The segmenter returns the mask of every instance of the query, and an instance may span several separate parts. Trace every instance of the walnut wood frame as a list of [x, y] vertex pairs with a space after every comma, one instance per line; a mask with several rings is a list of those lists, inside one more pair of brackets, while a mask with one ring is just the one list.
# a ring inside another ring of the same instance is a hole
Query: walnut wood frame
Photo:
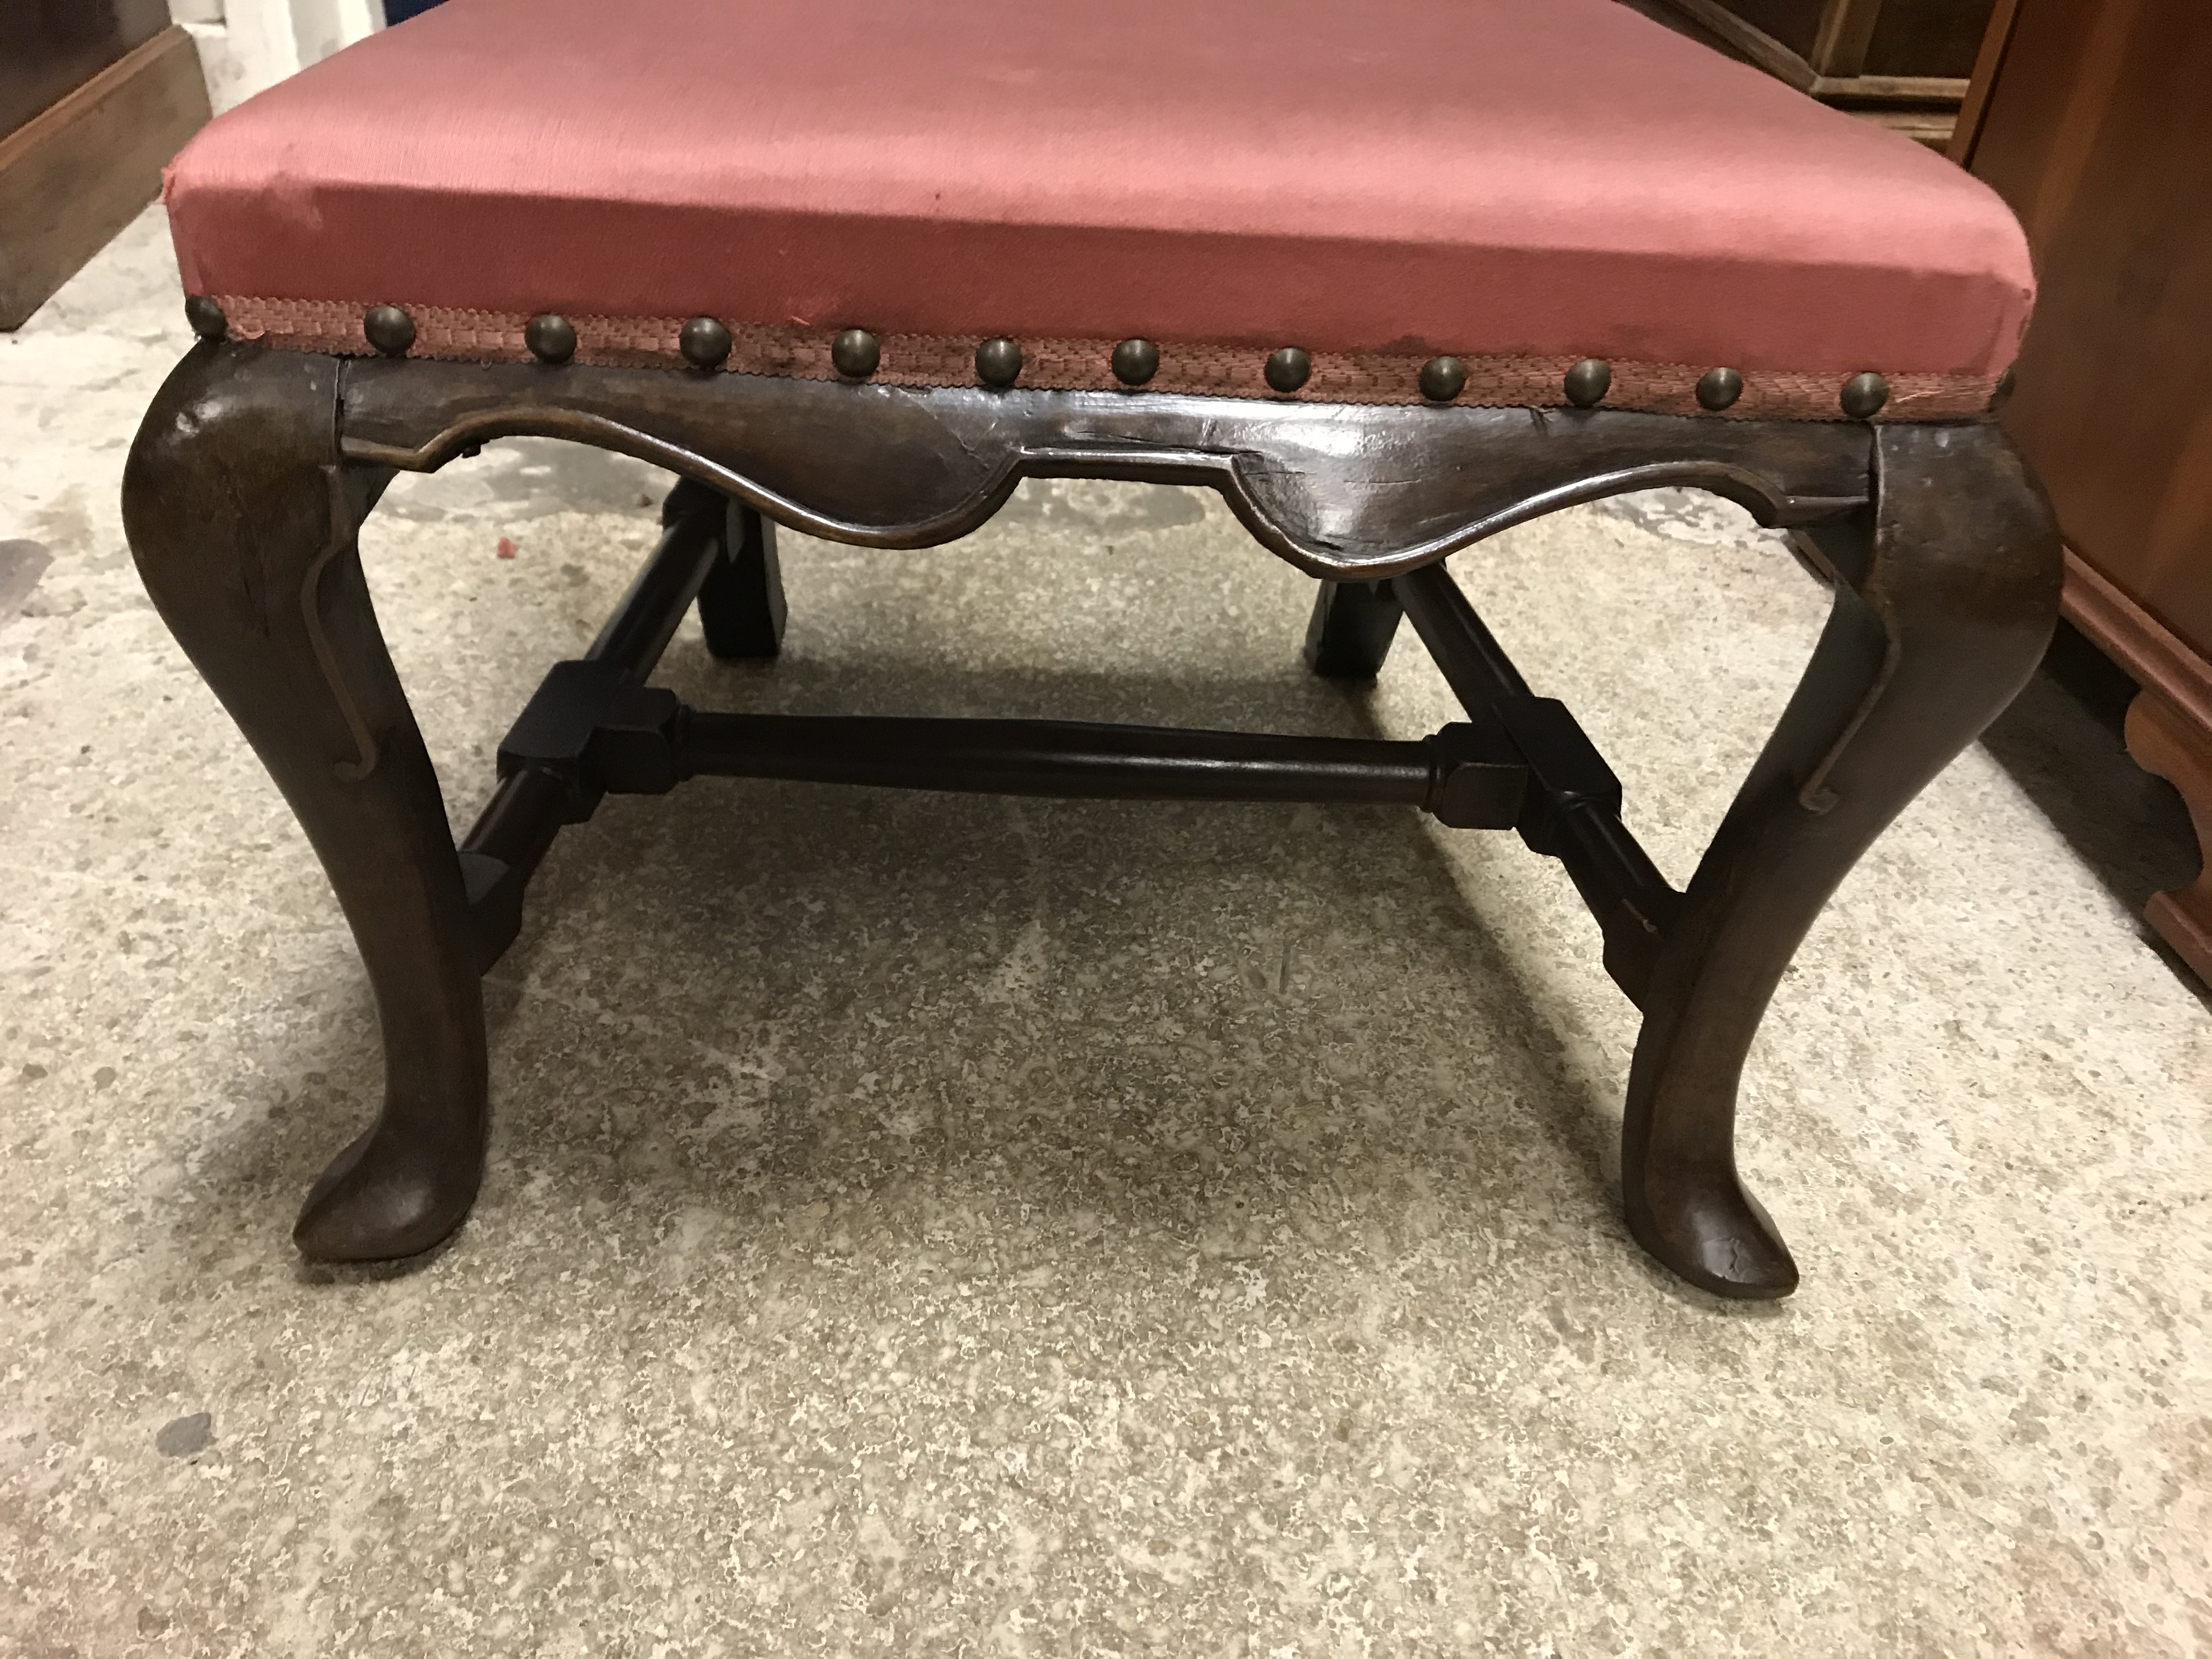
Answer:
[[[2008, 441], [1990, 424], [1771, 422], [1593, 411], [1336, 406], [1143, 394], [891, 387], [662, 371], [340, 359], [208, 342], [183, 361], [150, 407], [125, 471], [125, 526], [153, 601], [293, 805], [349, 919], [377, 997], [386, 1062], [384, 1109], [314, 1185], [295, 1237], [311, 1258], [368, 1261], [419, 1253], [460, 1224], [479, 1185], [488, 1113], [480, 969], [499, 945], [486, 879], [451, 842], [439, 785], [378, 627], [357, 556], [356, 529], [394, 469], [430, 470], [495, 436], [525, 433], [577, 440], [653, 460], [771, 520], [852, 544], [912, 548], [952, 539], [984, 522], [1024, 476], [1080, 476], [1211, 485], [1264, 545], [1324, 583], [1308, 654], [1323, 672], [1373, 672], [1402, 605], [1476, 722], [1528, 717], [1534, 700], [1441, 568], [1445, 557], [1502, 528], [1573, 502], [1661, 483], [1710, 489], [1795, 532], [1802, 555], [1832, 580], [1835, 606], [1803, 679], [1685, 892], [1670, 890], [1620, 828], [1601, 763], [1521, 737], [1533, 810], [1517, 821], [1530, 845], [1563, 859], [1605, 928], [1607, 965], [1644, 1012], [1628, 1089], [1622, 1181], [1628, 1226], [1647, 1250], [1690, 1282], [1727, 1297], [1779, 1297], [1798, 1280], [1790, 1253], [1735, 1170], [1735, 1099], [1744, 1057], [1779, 975], [1832, 889], [1895, 812], [2002, 709], [2036, 663], [2057, 615], [2061, 554], [2045, 502]], [[685, 553], [674, 528], [652, 568], [600, 643], [641, 680], [682, 607], [720, 565]], [[517, 868], [564, 813], [544, 802], [510, 814], [503, 858]], [[752, 563], [754, 649], [772, 649], [781, 618], [765, 616], [773, 544]], [[1157, 794], [1133, 773], [1086, 793]], [[491, 812], [470, 839], [477, 861], [501, 831]], [[1139, 750], [1152, 741], [1134, 728], [1091, 728]], [[1090, 737], [1036, 763], [1064, 769]], [[768, 766], [756, 747], [721, 769]], [[725, 591], [718, 625], [743, 627]]]

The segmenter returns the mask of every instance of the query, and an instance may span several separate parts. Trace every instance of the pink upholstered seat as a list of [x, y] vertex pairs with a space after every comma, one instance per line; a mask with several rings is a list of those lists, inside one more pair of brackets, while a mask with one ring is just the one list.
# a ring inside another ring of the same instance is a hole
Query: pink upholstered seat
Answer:
[[694, 314], [719, 317], [738, 336], [731, 368], [828, 376], [829, 336], [855, 325], [884, 338], [883, 380], [962, 381], [979, 337], [1022, 340], [1024, 384], [1111, 386], [1100, 344], [1139, 336], [1162, 343], [1161, 388], [1258, 392], [1264, 351], [1288, 343], [1316, 354], [1306, 396], [1419, 401], [1404, 365], [1452, 352], [1476, 367], [1464, 401], [1556, 403], [1559, 368], [1586, 356], [1613, 361], [1616, 403], [1692, 411], [1695, 374], [1725, 364], [1747, 379], [1736, 414], [1832, 412], [1838, 379], [1869, 368], [1890, 377], [1893, 416], [1978, 409], [2016, 349], [2033, 290], [2025, 242], [2008, 210], [1978, 182], [1905, 139], [1834, 112], [1608, 0], [1133, 0], [1081, 9], [1014, 0], [452, 0], [269, 91], [206, 128], [172, 168], [167, 194], [186, 288], [222, 301], [234, 334], [361, 352], [362, 307], [392, 301], [415, 312], [419, 354], [523, 357], [523, 319], [556, 311], [577, 325], [582, 361], [675, 361], [676, 329]]

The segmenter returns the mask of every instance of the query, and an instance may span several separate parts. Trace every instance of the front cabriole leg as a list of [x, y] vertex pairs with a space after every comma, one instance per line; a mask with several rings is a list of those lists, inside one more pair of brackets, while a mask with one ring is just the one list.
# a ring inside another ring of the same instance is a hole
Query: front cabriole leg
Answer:
[[356, 530], [384, 475], [339, 465], [337, 432], [339, 364], [327, 358], [210, 343], [184, 360], [152, 404], [130, 456], [123, 487], [126, 532], [143, 579], [161, 615], [247, 738], [291, 805], [321, 860], [352, 929], [374, 991], [382, 1033], [386, 1091], [380, 1115], [328, 1168], [309, 1194], [294, 1235], [304, 1255], [327, 1261], [392, 1259], [423, 1251], [458, 1227], [477, 1194], [485, 1146], [487, 1074], [482, 1000], [460, 872], [434, 773], [380, 635], [358, 559]]
[[2045, 501], [2009, 443], [1994, 426], [1893, 424], [1877, 431], [1874, 505], [1810, 538], [1836, 576], [1836, 605], [1802, 680], [1703, 859], [1662, 945], [1631, 1073], [1624, 1135], [1623, 1179], [1626, 1218], [1634, 1237], [1659, 1261], [1704, 1290], [1738, 1298], [1779, 1298], [1796, 1288], [1798, 1272], [1769, 1218], [1738, 1181], [1733, 1144], [1735, 1095], [1745, 1057], [1779, 977], [1823, 904], [1862, 853], [1909, 800], [2004, 708], [2034, 667], [2055, 625], [2061, 572], [2060, 546]]

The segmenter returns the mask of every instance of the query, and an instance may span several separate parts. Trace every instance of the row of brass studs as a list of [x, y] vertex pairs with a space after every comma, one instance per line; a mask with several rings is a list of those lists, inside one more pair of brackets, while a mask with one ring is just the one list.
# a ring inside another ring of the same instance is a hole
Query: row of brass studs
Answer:
[[[840, 375], [854, 381], [871, 378], [880, 362], [880, 347], [875, 337], [866, 330], [847, 329], [832, 342], [832, 362]], [[977, 377], [984, 385], [1002, 388], [1015, 384], [1024, 364], [1018, 343], [1000, 336], [981, 343], [975, 356]], [[1456, 400], [1470, 376], [1466, 362], [1455, 356], [1442, 354], [1423, 364], [1417, 380], [1424, 398], [1442, 404]], [[1610, 390], [1613, 372], [1606, 360], [1592, 358], [1577, 362], [1564, 377], [1565, 400], [1578, 409], [1596, 408]], [[1114, 374], [1126, 386], [1142, 386], [1156, 375], [1161, 357], [1156, 343], [1133, 337], [1117, 343], [1110, 356]], [[1300, 347], [1285, 346], [1268, 355], [1262, 371], [1268, 387], [1279, 393], [1293, 394], [1307, 384], [1312, 373], [1311, 356]], [[1844, 413], [1854, 419], [1870, 419], [1887, 403], [1889, 389], [1885, 377], [1869, 370], [1850, 378], [1838, 398]], [[1716, 413], [1738, 402], [1745, 387], [1742, 375], [1732, 368], [1716, 368], [1698, 380], [1695, 394], [1701, 407]], [[686, 333], [702, 326], [714, 330], [720, 348], [711, 362], [703, 362], [685, 346], [685, 356], [703, 368], [717, 366], [728, 351], [726, 331], [711, 319], [701, 318], [686, 325]]]
[[[702, 370], [718, 369], [733, 349], [730, 330], [715, 318], [702, 315], [684, 323], [678, 339], [686, 362]], [[363, 336], [380, 354], [404, 356], [416, 341], [416, 325], [405, 309], [388, 304], [369, 307], [363, 319]], [[525, 343], [539, 362], [556, 366], [572, 360], [579, 342], [573, 325], [557, 313], [541, 313], [525, 325]], [[874, 374], [881, 358], [878, 339], [866, 329], [848, 328], [836, 336], [830, 347], [833, 366], [847, 380], [865, 380]], [[1014, 339], [1000, 337], [982, 341], [975, 357], [977, 377], [985, 385], [1003, 389], [1016, 383], [1024, 363], [1021, 347]], [[1562, 386], [1567, 403], [1578, 409], [1597, 408], [1611, 389], [1612, 371], [1607, 361], [1590, 357], [1568, 369]], [[1131, 388], [1145, 386], [1158, 374], [1160, 349], [1150, 340], [1130, 337], [1115, 345], [1109, 361], [1116, 379]], [[1456, 356], [1441, 354], [1425, 363], [1418, 374], [1419, 390], [1431, 403], [1449, 404], [1458, 398], [1468, 380], [1468, 367]], [[1840, 389], [1839, 405], [1850, 419], [1870, 419], [1886, 405], [1890, 391], [1884, 375], [1869, 370], [1851, 376]], [[1309, 381], [1313, 368], [1310, 354], [1299, 347], [1285, 346], [1269, 354], [1262, 368], [1267, 384], [1278, 393], [1295, 393]], [[1735, 405], [1744, 392], [1743, 376], [1732, 368], [1711, 368], [1698, 380], [1694, 392], [1701, 408], [1717, 413]], [[211, 341], [225, 338], [228, 323], [218, 302], [197, 295], [185, 300], [186, 318], [197, 335]], [[1994, 408], [2010, 392], [2011, 372], [2008, 370], [1991, 404]]]

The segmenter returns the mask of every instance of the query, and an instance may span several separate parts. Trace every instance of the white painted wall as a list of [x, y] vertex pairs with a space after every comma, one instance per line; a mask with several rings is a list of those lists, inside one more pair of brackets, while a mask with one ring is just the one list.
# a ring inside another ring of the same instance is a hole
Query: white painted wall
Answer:
[[195, 36], [213, 107], [218, 113], [383, 26], [382, 0], [168, 0], [172, 17]]

